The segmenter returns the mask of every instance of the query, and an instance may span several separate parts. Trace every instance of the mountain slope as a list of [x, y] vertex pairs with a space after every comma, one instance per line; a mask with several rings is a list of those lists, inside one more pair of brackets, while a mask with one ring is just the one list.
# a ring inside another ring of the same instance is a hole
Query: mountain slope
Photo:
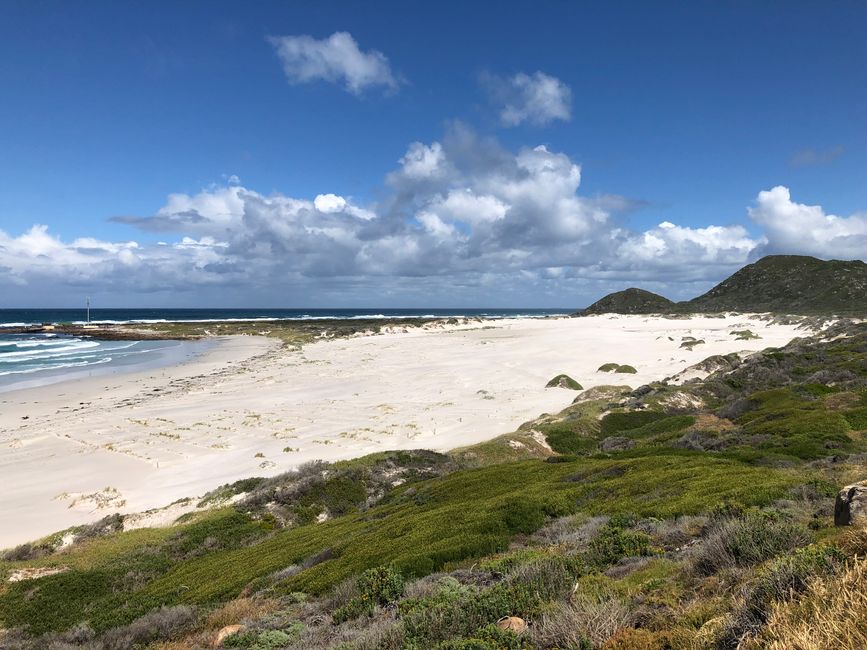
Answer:
[[718, 312], [730, 311], [749, 312], [779, 312], [804, 315], [827, 314], [857, 315], [867, 313], [867, 264], [859, 260], [847, 261], [832, 260], [826, 261], [807, 256], [771, 255], [745, 266], [703, 295], [688, 301], [674, 303], [663, 297], [645, 290], [632, 288], [607, 295], [584, 310], [582, 314], [618, 313], [623, 314]]
[[692, 300], [678, 304], [678, 311], [746, 311], [750, 312], [783, 311], [802, 314], [825, 313], [847, 313], [867, 311], [867, 264], [861, 261], [825, 261], [807, 256], [772, 255], [746, 266], [706, 293]]
[[674, 307], [675, 303], [660, 295], [638, 288], [630, 288], [607, 295], [587, 308], [583, 313], [590, 314], [614, 313], [631, 314], [667, 313]]

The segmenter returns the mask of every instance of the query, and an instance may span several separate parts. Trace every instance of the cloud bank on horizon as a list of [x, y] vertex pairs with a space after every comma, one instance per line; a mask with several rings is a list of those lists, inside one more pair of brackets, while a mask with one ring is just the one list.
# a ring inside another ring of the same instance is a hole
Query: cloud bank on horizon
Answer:
[[[507, 304], [529, 295], [551, 306], [632, 284], [666, 288], [670, 297], [690, 297], [748, 262], [768, 253], [806, 254], [826, 258], [862, 258], [867, 257], [867, 214], [832, 215], [819, 206], [795, 202], [786, 186], [762, 189], [746, 212], [756, 231], [740, 225], [687, 226], [665, 221], [645, 231], [627, 227], [623, 218], [633, 203], [618, 195], [589, 196], [581, 193], [582, 165], [547, 144], [513, 150], [461, 123], [453, 123], [439, 141], [412, 142], [383, 180], [380, 200], [363, 205], [338, 191], [303, 197], [261, 193], [232, 175], [226, 184], [206, 188], [195, 194], [174, 193], [154, 215], [113, 218], [142, 231], [141, 241], [108, 241], [85, 235], [65, 242], [40, 223], [21, 233], [0, 232], [0, 276], [13, 296], [37, 295], [48, 288], [119, 296], [133, 294], [242, 296], [253, 301], [334, 304], [352, 302], [360, 290], [379, 303], [445, 305], [456, 295], [476, 304]], [[290, 83], [332, 82], [358, 98], [370, 88], [396, 92], [403, 81], [382, 52], [362, 49], [350, 33], [337, 32], [320, 40], [307, 35], [268, 37]], [[539, 126], [571, 119], [572, 89], [556, 77], [540, 71], [504, 77], [482, 75], [502, 127]], [[796, 164], [815, 164], [840, 153], [803, 153]]]
[[540, 146], [512, 151], [462, 125], [454, 125], [440, 142], [412, 142], [384, 183], [389, 193], [380, 203], [364, 206], [334, 192], [301, 199], [277, 193], [266, 195], [236, 183], [207, 188], [194, 195], [173, 193], [153, 216], [114, 218], [144, 231], [161, 234], [167, 240], [152, 244], [84, 238], [64, 242], [40, 224], [17, 236], [0, 231], [0, 277], [18, 287], [61, 286], [142, 292], [195, 291], [205, 288], [236, 287], [265, 294], [277, 284], [331, 288], [364, 286], [381, 288], [383, 295], [403, 296], [407, 291], [439, 291], [443, 297], [456, 287], [476, 287], [481, 291], [525, 291], [537, 285], [561, 290], [567, 283], [585, 283], [589, 291], [612, 282], [704, 283], [715, 281], [762, 254], [776, 252], [808, 254], [826, 258], [863, 258], [867, 249], [867, 214], [840, 217], [792, 200], [789, 189], [781, 186], [759, 192], [748, 214], [763, 234], [753, 236], [741, 225], [690, 227], [664, 222], [643, 232], [620, 226], [617, 213], [629, 204], [622, 196], [590, 197], [580, 195], [582, 167], [562, 153]]

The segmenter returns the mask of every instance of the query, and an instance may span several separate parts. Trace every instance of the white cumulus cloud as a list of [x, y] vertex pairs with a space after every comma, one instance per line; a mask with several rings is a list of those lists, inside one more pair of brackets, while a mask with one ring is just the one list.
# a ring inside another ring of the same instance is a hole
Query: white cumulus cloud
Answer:
[[296, 35], [272, 37], [268, 39], [279, 57], [286, 75], [290, 82], [296, 84], [319, 80], [342, 84], [347, 91], [356, 95], [371, 87], [381, 86], [393, 90], [397, 89], [399, 83], [386, 56], [377, 50], [362, 51], [353, 37], [347, 32], [336, 32], [327, 38], [316, 39], [308, 35]]
[[790, 190], [783, 186], [776, 186], [769, 190], [759, 192], [754, 206], [749, 208], [749, 216], [764, 229], [768, 240], [767, 248], [771, 252], [806, 254], [826, 258], [849, 259], [867, 257], [867, 214], [856, 214], [846, 217], [826, 213], [822, 206], [796, 203], [791, 198]]
[[494, 100], [500, 104], [499, 112], [500, 120], [504, 126], [513, 127], [526, 122], [535, 125], [545, 125], [556, 120], [568, 121], [571, 117], [571, 90], [568, 85], [553, 76], [538, 71], [532, 74], [519, 73], [507, 79], [489, 76], [484, 79]]
[[340, 193], [322, 193], [309, 198], [261, 193], [237, 184], [169, 195], [162, 207], [150, 216], [115, 218], [146, 233], [160, 232], [162, 241], [112, 241], [86, 235], [65, 241], [40, 224], [16, 235], [0, 231], [0, 279], [14, 296], [114, 292], [121, 296], [146, 293], [194, 295], [197, 300], [225, 301], [258, 297], [267, 304], [358, 304], [361, 296], [381, 304], [455, 304], [455, 300], [488, 304], [582, 304], [608, 291], [638, 284], [677, 298], [696, 295], [763, 252], [805, 253], [825, 257], [864, 258], [867, 253], [867, 215], [840, 217], [826, 213], [823, 208], [795, 203], [784, 186], [761, 192], [748, 214], [763, 232], [754, 236], [743, 225], [686, 226], [668, 220], [648, 229], [628, 229], [616, 216], [631, 201], [612, 195], [594, 197], [581, 194], [582, 168], [567, 155], [542, 146], [511, 150], [458, 124], [451, 127], [440, 141], [410, 144], [387, 177], [380, 202], [363, 205]]

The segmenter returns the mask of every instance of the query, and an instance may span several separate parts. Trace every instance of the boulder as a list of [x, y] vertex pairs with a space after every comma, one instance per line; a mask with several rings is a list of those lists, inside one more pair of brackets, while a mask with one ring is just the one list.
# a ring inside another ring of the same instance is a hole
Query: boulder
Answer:
[[516, 634], [522, 634], [527, 628], [527, 624], [522, 618], [511, 616], [507, 616], [498, 620], [496, 624], [500, 629], [512, 632]]
[[233, 625], [229, 625], [221, 628], [217, 634], [212, 647], [217, 648], [221, 647], [224, 640], [230, 636], [246, 630], [246, 626], [241, 624], [235, 624]]
[[838, 494], [835, 501], [834, 520], [836, 526], [855, 525], [867, 525], [867, 485], [861, 484], [855, 484], [844, 487]]

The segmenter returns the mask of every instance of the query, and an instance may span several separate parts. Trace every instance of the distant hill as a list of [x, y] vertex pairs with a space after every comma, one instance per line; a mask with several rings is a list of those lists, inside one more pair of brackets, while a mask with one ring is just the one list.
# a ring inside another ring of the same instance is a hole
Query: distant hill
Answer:
[[673, 309], [675, 303], [660, 295], [638, 288], [630, 288], [607, 295], [584, 310], [586, 314], [616, 313], [630, 314], [667, 313]]
[[668, 312], [675, 313], [732, 311], [749, 312], [780, 312], [796, 314], [867, 314], [867, 264], [861, 261], [826, 261], [807, 256], [771, 255], [744, 267], [706, 293], [689, 301], [674, 303], [661, 296], [638, 289], [630, 289], [610, 294], [584, 310], [585, 314], [611, 313], [634, 314]]
[[687, 302], [678, 304], [678, 311], [705, 311], [786, 312], [801, 314], [867, 312], [867, 264], [861, 261], [825, 261], [806, 256], [772, 255], [744, 267], [703, 295]]

